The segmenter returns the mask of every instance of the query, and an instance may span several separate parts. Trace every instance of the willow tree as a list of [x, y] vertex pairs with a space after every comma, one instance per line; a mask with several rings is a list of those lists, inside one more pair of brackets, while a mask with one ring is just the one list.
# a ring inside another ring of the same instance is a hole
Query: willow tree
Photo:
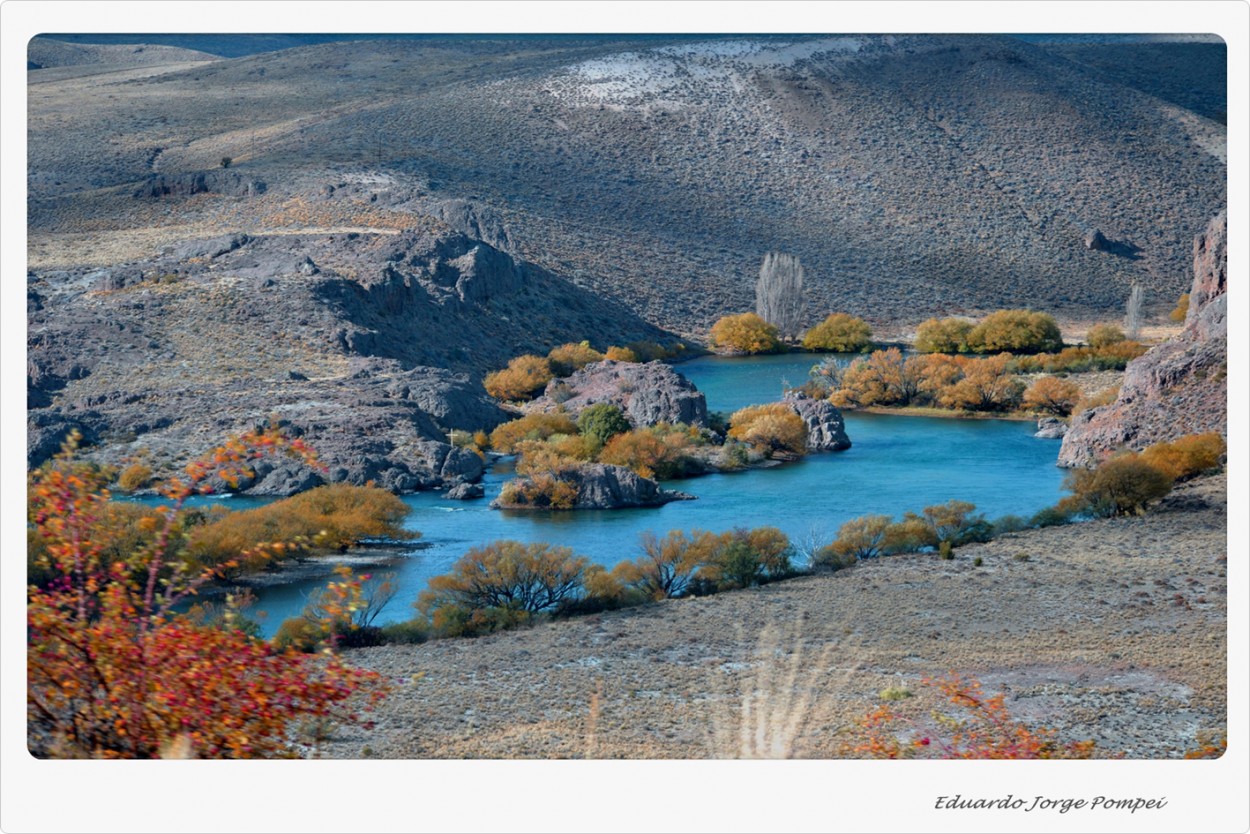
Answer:
[[784, 253], [770, 252], [763, 259], [756, 288], [756, 312], [761, 318], [777, 327], [782, 339], [792, 340], [798, 336], [804, 306], [803, 295], [804, 270], [798, 258]]

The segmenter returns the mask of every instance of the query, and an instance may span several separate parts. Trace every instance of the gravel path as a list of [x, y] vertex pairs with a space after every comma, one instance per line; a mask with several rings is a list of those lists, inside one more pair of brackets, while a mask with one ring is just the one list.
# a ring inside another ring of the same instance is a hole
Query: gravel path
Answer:
[[1226, 718], [1226, 495], [1222, 476], [1184, 486], [1147, 517], [1106, 520], [1005, 536], [996, 542], [958, 549], [952, 562], [925, 555], [891, 557], [832, 575], [807, 577], [756, 589], [596, 615], [483, 638], [358, 650], [349, 659], [382, 672], [397, 683], [372, 730], [342, 729], [325, 751], [333, 757], [435, 758], [612, 757], [648, 758], [837, 757], [853, 721], [877, 703], [881, 688], [902, 685], [927, 698], [918, 678], [954, 671], [979, 677], [988, 692], [1006, 691], [1013, 716], [1057, 729], [1067, 739], [1095, 738], [1101, 750], [1140, 759], [1179, 756], [1201, 731], [1223, 731]]

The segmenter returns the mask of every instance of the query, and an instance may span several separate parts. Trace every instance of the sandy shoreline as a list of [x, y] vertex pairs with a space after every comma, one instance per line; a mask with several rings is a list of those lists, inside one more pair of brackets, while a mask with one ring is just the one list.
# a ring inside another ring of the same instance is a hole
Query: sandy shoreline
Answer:
[[[926, 697], [917, 680], [954, 671], [979, 677], [989, 692], [1006, 691], [1013, 716], [1055, 728], [1068, 740], [1094, 738], [1105, 756], [1122, 753], [1131, 758], [1175, 757], [1194, 746], [1198, 732], [1223, 731], [1226, 719], [1226, 496], [1223, 475], [1180, 487], [1152, 514], [1030, 531], [959, 549], [953, 562], [930, 555], [894, 556], [835, 574], [801, 578], [756, 589], [596, 615], [485, 637], [351, 651], [348, 660], [381, 672], [397, 684], [370, 730], [341, 728], [324, 752], [334, 757], [441, 758], [599, 757], [686, 758], [754, 756], [837, 757], [853, 721], [875, 705], [882, 687], [903, 685]], [[765, 730], [743, 741], [741, 725], [758, 721]]]

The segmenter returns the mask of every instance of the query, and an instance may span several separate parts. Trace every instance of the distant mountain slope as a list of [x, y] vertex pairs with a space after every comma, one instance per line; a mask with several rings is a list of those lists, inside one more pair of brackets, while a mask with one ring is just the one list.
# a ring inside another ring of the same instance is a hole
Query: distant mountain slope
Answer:
[[206, 61], [217, 60], [218, 56], [204, 52], [172, 46], [156, 45], [139, 40], [124, 44], [72, 44], [44, 37], [35, 37], [28, 43], [28, 69], [36, 70], [60, 67], [90, 65], [136, 66], [194, 61]]
[[[658, 46], [646, 40], [376, 41], [314, 45], [173, 72], [85, 93], [72, 84], [44, 85], [31, 110], [31, 233], [37, 258], [127, 256], [182, 235], [352, 224], [388, 212], [396, 225], [431, 202], [464, 197], [499, 214], [517, 254], [635, 310], [655, 324], [687, 334], [700, 334], [720, 314], [749, 308], [759, 259], [772, 248], [800, 255], [807, 269], [811, 319], [840, 308], [885, 325], [913, 325], [927, 316], [1029, 304], [1074, 320], [1118, 316], [1133, 281], [1146, 285], [1149, 308], [1161, 313], [1187, 286], [1189, 241], [1225, 203], [1224, 126], [1055, 52], [1056, 47], [991, 36], [833, 36], [788, 38], [693, 38]], [[239, 173], [269, 184], [261, 197], [203, 193], [154, 203], [131, 196], [147, 177], [209, 170], [228, 155]], [[1085, 248], [1085, 237], [1097, 229], [1112, 243], [1104, 252]], [[349, 174], [356, 185], [327, 194]]]

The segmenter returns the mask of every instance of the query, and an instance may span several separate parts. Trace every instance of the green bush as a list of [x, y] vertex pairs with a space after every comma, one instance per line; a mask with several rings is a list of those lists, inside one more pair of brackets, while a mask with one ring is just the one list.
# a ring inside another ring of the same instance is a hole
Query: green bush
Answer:
[[382, 637], [386, 644], [405, 645], [424, 643], [429, 637], [429, 623], [418, 618], [406, 621], [389, 624], [381, 627]]
[[290, 649], [304, 653], [311, 653], [317, 651], [325, 636], [323, 630], [317, 625], [302, 616], [297, 616], [285, 619], [271, 640], [272, 644], [279, 650], [283, 651]]
[[761, 527], [749, 530], [739, 529], [722, 536], [720, 544], [712, 554], [710, 560], [699, 572], [700, 577], [710, 582], [718, 590], [743, 588], [792, 575], [792, 562], [793, 550], [788, 539], [779, 529], [772, 527]]
[[622, 409], [614, 405], [606, 403], [596, 403], [583, 410], [577, 420], [577, 427], [582, 435], [592, 439], [601, 447], [615, 436], [631, 430], [632, 426]]

